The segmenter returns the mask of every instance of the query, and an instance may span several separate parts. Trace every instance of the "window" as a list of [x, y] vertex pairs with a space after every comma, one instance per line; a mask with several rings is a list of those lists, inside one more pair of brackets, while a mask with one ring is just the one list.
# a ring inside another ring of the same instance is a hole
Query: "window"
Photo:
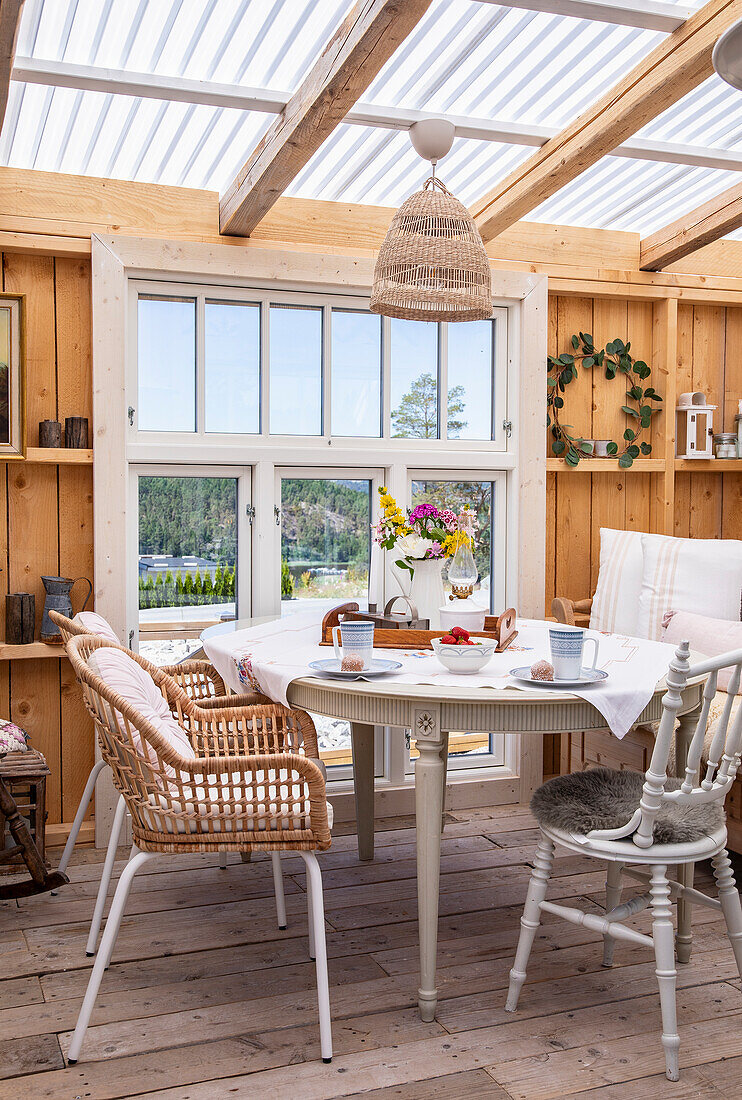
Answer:
[[139, 389], [138, 399], [139, 413], [138, 426], [142, 431], [193, 432], [196, 426], [196, 304], [194, 299], [140, 295], [138, 305], [138, 367]]
[[332, 434], [354, 437], [377, 437], [381, 435], [381, 371], [382, 363], [381, 318], [369, 312], [333, 309], [331, 314], [332, 336]]
[[270, 305], [270, 433], [281, 435], [322, 435], [322, 309], [283, 305]]
[[260, 306], [248, 303], [206, 301], [205, 307], [205, 432], [254, 433], [260, 432]]
[[367, 299], [342, 295], [316, 295], [230, 287], [200, 288], [141, 282], [136, 288], [137, 337], [135, 431], [232, 437], [236, 445], [240, 437], [360, 440], [387, 439], [398, 449], [419, 440], [432, 450], [454, 440], [473, 450], [487, 441], [497, 450], [506, 450], [507, 388], [506, 310], [494, 310], [492, 320], [455, 324], [383, 318], [369, 312]]

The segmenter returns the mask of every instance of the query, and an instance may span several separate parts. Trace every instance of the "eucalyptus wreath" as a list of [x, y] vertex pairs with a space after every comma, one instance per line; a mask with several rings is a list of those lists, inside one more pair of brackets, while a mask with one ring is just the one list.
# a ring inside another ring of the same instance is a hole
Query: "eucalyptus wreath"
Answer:
[[643, 361], [634, 359], [630, 353], [630, 344], [618, 339], [611, 341], [602, 349], [595, 349], [592, 335], [580, 333], [571, 337], [572, 353], [564, 353], [556, 357], [548, 356], [547, 426], [552, 436], [551, 448], [554, 455], [563, 457], [568, 465], [576, 467], [581, 458], [589, 457], [593, 451], [593, 443], [576, 434], [572, 425], [560, 423], [560, 413], [564, 406], [564, 395], [567, 385], [578, 378], [578, 362], [584, 368], [603, 367], [606, 379], [615, 379], [619, 374], [625, 377], [628, 403], [621, 406], [622, 412], [638, 423], [626, 428], [623, 435], [624, 447], [619, 452], [619, 444], [614, 441], [608, 442], [607, 451], [610, 456], [618, 456], [619, 467], [629, 468], [640, 454], [646, 456], [651, 453], [652, 445], [641, 439], [643, 432], [649, 428], [652, 416], [660, 410], [651, 403], [660, 403], [662, 399], [652, 386], [643, 387], [643, 382], [651, 375], [651, 368]]

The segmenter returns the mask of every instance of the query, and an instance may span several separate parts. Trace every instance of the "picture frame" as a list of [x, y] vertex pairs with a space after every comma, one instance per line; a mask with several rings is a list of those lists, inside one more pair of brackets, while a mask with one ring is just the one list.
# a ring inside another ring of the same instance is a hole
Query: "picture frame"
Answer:
[[26, 456], [25, 377], [25, 296], [0, 293], [0, 461], [23, 460]]

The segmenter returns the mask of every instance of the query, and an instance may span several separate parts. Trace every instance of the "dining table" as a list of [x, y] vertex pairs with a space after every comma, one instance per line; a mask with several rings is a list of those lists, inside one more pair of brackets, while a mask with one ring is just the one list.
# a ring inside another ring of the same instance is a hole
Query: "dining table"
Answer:
[[[385, 726], [402, 738], [410, 731], [419, 754], [414, 767], [419, 957], [418, 1003], [422, 1021], [433, 1021], [437, 1005], [436, 970], [441, 842], [449, 732], [518, 734], [526, 739], [608, 729], [607, 720], [585, 695], [554, 688], [548, 691], [509, 686], [484, 689], [460, 675], [455, 686], [400, 683], [393, 678], [370, 680], [339, 680], [310, 674], [297, 676], [287, 687], [287, 700], [292, 707], [350, 722], [359, 859], [371, 860], [374, 852], [374, 730]], [[700, 712], [705, 678], [690, 680], [683, 692], [676, 738], [676, 770], [682, 775], [689, 744]], [[270, 621], [270, 617], [229, 621], [206, 628], [200, 636], [207, 654], [213, 660], [214, 639]], [[678, 902], [677, 960], [686, 962], [691, 949], [690, 904]], [[665, 683], [662, 677], [633, 725], [657, 722], [661, 716]]]

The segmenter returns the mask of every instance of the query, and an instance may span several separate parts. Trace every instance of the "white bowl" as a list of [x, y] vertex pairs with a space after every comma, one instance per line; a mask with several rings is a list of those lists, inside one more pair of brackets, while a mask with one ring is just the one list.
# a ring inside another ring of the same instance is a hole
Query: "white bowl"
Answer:
[[431, 643], [435, 653], [440, 662], [450, 671], [457, 674], [473, 674], [482, 670], [489, 663], [498, 643], [493, 639], [478, 639], [473, 646], [462, 646], [442, 643], [439, 638], [432, 638]]

